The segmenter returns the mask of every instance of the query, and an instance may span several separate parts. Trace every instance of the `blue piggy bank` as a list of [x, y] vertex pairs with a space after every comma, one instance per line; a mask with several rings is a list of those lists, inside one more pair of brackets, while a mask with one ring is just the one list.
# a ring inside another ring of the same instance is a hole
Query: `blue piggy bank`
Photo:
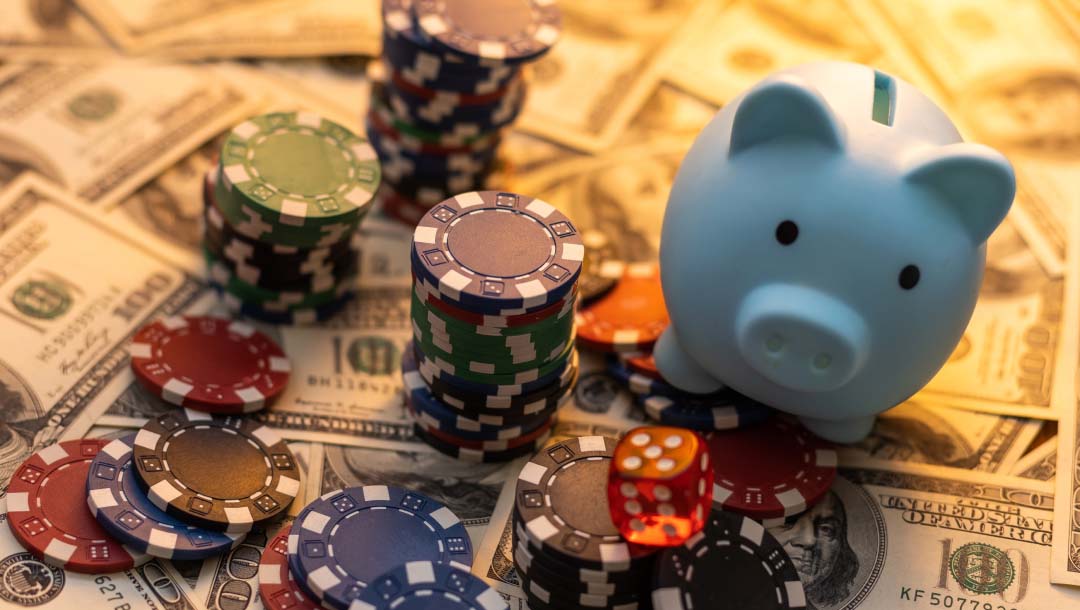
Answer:
[[725, 106], [698, 137], [678, 171], [664, 219], [660, 250], [662, 286], [672, 323], [655, 346], [656, 365], [667, 380], [683, 390], [702, 393], [724, 386], [794, 415], [821, 438], [851, 443], [869, 434], [876, 415], [913, 395], [939, 370], [959, 341], [975, 306], [985, 262], [985, 241], [1006, 215], [1016, 191], [1011, 164], [994, 149], [965, 142], [945, 113], [912, 85], [863, 65], [824, 61], [777, 72]]

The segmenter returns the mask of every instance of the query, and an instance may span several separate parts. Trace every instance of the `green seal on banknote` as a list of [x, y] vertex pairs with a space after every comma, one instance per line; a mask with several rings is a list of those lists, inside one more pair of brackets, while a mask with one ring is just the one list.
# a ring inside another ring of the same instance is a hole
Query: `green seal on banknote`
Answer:
[[59, 282], [35, 280], [30, 280], [17, 287], [11, 297], [12, 303], [19, 312], [32, 318], [51, 320], [59, 317], [68, 311], [72, 304], [72, 297], [67, 286]]
[[1015, 566], [1006, 553], [995, 547], [984, 543], [969, 543], [958, 548], [950, 557], [950, 571], [955, 580], [967, 591], [978, 594], [992, 594], [1001, 593], [1009, 587], [1015, 579]]
[[120, 107], [121, 94], [109, 88], [102, 87], [80, 93], [68, 103], [68, 109], [72, 115], [81, 120], [98, 122], [106, 119], [114, 114]]

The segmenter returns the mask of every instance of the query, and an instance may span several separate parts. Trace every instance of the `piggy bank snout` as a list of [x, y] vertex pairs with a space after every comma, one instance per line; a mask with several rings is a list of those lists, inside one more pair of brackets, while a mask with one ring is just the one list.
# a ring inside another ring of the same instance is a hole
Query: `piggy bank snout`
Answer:
[[796, 285], [775, 284], [758, 287], [745, 297], [736, 315], [735, 330], [740, 354], [747, 364], [772, 382], [792, 390], [808, 392], [828, 391], [842, 386], [854, 377], [862, 367], [869, 352], [870, 337], [866, 322], [859, 313], [838, 299], [815, 289]]

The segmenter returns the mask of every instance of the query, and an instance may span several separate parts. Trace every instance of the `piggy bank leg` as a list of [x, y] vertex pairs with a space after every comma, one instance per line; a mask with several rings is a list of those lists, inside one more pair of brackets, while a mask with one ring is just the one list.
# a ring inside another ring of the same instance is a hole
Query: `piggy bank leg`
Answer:
[[829, 420], [817, 418], [801, 417], [800, 420], [805, 427], [818, 436], [826, 440], [838, 443], [853, 443], [863, 440], [871, 431], [876, 419], [875, 415], [865, 417], [836, 420]]
[[672, 328], [669, 326], [663, 333], [655, 345], [653, 354], [657, 368], [665, 381], [684, 391], [701, 394], [717, 391], [723, 387], [723, 383], [713, 377], [683, 350]]

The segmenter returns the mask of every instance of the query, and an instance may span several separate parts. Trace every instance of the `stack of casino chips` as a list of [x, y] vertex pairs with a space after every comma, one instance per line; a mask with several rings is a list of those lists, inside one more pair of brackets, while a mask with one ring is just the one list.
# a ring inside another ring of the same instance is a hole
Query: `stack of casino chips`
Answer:
[[622, 538], [610, 515], [606, 487], [617, 441], [608, 437], [586, 436], [566, 440], [544, 448], [525, 465], [518, 476], [512, 518], [513, 557], [530, 610], [617, 609], [650, 609], [651, 584], [658, 548], [632, 544]]
[[341, 125], [309, 112], [271, 113], [249, 119], [232, 129], [222, 147], [218, 166], [205, 176], [205, 252], [211, 284], [221, 293], [231, 313], [271, 323], [304, 324], [324, 320], [340, 310], [352, 295], [359, 266], [356, 229], [368, 210], [381, 179], [378, 157], [367, 141]]
[[464, 193], [441, 202], [423, 216], [415, 230], [412, 251], [413, 289], [411, 311], [414, 340], [404, 354], [402, 366], [409, 410], [416, 421], [415, 434], [438, 450], [461, 459], [485, 462], [508, 460], [531, 454], [545, 442], [559, 406], [569, 396], [578, 371], [574, 337], [574, 314], [584, 250], [579, 234], [569, 219], [544, 201], [510, 193], [485, 191]]
[[561, 13], [552, 0], [382, 0], [384, 76], [373, 87], [366, 128], [383, 164], [384, 187], [379, 196], [386, 214], [412, 225], [433, 205], [457, 193], [483, 189], [496, 166], [496, 152], [503, 130], [517, 118], [525, 102], [526, 90], [521, 67], [548, 52], [561, 33]]

